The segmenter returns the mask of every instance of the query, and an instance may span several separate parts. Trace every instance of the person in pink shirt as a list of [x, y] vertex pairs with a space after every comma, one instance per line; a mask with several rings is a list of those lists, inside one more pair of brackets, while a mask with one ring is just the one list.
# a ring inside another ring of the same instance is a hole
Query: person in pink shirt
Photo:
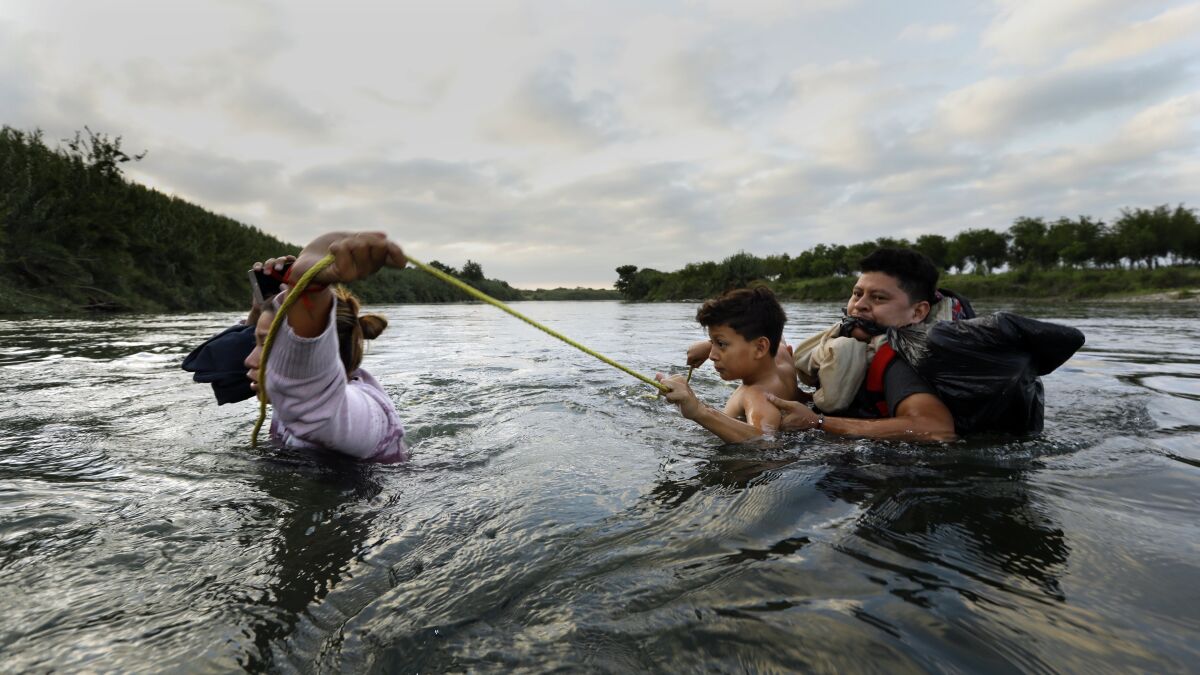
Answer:
[[[378, 232], [334, 232], [320, 236], [307, 245], [292, 265], [287, 278], [296, 280], [327, 254], [334, 254], [335, 262], [317, 274], [300, 301], [291, 307], [276, 336], [267, 363], [266, 388], [272, 407], [271, 437], [286, 447], [327, 449], [368, 461], [393, 462], [408, 459], [404, 430], [393, 403], [376, 379], [361, 367], [364, 340], [376, 338], [388, 325], [384, 316], [360, 313], [359, 299], [339, 284], [366, 278], [385, 266], [402, 268], [408, 263], [399, 245]], [[244, 361], [252, 388], [257, 390], [264, 341], [285, 292], [266, 304], [255, 328], [255, 348]], [[285, 257], [263, 262], [263, 269], [282, 269]]]

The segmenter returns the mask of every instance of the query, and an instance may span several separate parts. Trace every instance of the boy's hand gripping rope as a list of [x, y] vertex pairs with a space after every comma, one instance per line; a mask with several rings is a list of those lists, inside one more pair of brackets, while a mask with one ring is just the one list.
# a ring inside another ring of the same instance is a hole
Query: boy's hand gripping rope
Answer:
[[[472, 297], [491, 305], [556, 338], [654, 387], [664, 393], [668, 393], [670, 388], [615, 361], [518, 312], [504, 303], [444, 272], [408, 256], [408, 262], [423, 271], [463, 291]], [[257, 447], [258, 434], [265, 420], [267, 399], [266, 384], [266, 369], [268, 356], [277, 332], [288, 311], [316, 275], [335, 260], [333, 255], [327, 255], [301, 276], [289, 293], [273, 319], [264, 344], [259, 370], [258, 388], [259, 416], [252, 434], [252, 447]], [[692, 376], [689, 369], [688, 380]]]

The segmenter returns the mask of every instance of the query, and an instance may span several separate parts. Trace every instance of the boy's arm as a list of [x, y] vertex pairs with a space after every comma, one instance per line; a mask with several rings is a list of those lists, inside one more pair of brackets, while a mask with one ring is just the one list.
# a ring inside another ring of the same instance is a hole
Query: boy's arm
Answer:
[[[685, 418], [693, 420], [727, 442], [738, 443], [758, 438], [763, 435], [763, 430], [758, 426], [732, 418], [721, 411], [704, 405], [698, 400], [683, 376], [678, 375], [667, 378], [660, 373], [657, 378], [672, 390], [664, 395], [667, 400], [680, 406], [681, 412]], [[758, 403], [754, 405], [755, 411], [752, 418], [749, 406], [746, 408], [748, 419], [764, 422], [768, 414], [762, 406], [773, 407], [762, 395], [757, 394]], [[772, 428], [777, 428], [780, 416], [776, 409]], [[746, 405], [750, 406], [750, 401], [746, 400]]]

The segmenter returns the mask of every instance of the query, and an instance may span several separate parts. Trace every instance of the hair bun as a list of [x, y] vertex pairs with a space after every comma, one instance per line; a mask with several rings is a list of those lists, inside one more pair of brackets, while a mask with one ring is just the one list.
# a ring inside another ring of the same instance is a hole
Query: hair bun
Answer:
[[374, 339], [380, 335], [389, 324], [386, 318], [377, 314], [364, 314], [357, 319], [362, 332], [363, 338], [369, 340]]

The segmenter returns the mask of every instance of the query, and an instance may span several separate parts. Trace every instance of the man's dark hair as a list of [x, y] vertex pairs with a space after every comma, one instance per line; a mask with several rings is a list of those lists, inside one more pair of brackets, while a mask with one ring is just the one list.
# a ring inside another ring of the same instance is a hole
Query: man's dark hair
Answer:
[[749, 288], [734, 289], [705, 302], [697, 312], [696, 319], [703, 327], [727, 325], [747, 341], [755, 340], [760, 337], [767, 337], [769, 341], [769, 354], [775, 356], [782, 337], [782, 330], [786, 320], [786, 315], [772, 291], [763, 285]]
[[936, 291], [939, 273], [936, 267], [927, 256], [914, 250], [897, 248], [879, 248], [862, 259], [859, 266], [861, 272], [879, 272], [887, 274], [897, 280], [899, 286], [908, 296], [911, 303], [926, 301], [932, 304], [936, 301]]

